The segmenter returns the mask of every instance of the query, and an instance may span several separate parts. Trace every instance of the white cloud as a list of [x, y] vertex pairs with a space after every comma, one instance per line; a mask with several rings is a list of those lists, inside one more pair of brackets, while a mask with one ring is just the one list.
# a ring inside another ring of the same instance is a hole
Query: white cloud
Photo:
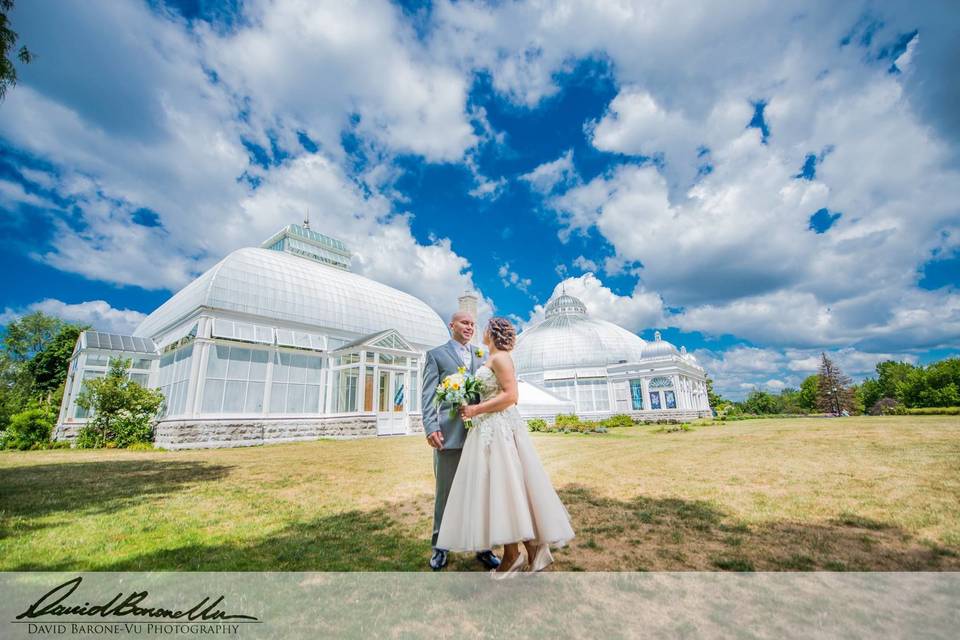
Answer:
[[597, 263], [592, 260], [581, 255], [574, 259], [573, 264], [575, 266], [583, 271], [592, 272], [598, 271], [598, 267]]
[[130, 335], [139, 323], [145, 318], [145, 314], [135, 310], [114, 308], [104, 300], [95, 300], [71, 304], [55, 299], [48, 298], [30, 304], [26, 308], [18, 309], [7, 308], [0, 315], [0, 325], [5, 325], [27, 314], [39, 311], [72, 323], [88, 325], [97, 330], [124, 335]]
[[504, 287], [508, 288], [513, 287], [529, 295], [529, 288], [532, 284], [532, 279], [520, 276], [516, 271], [510, 270], [510, 262], [499, 265], [498, 274]]
[[548, 195], [557, 188], [568, 187], [579, 182], [579, 177], [573, 164], [573, 153], [572, 148], [555, 160], [540, 165], [528, 173], [521, 175], [519, 179], [530, 184], [530, 188], [542, 195]]
[[[752, 389], [763, 389], [776, 393], [785, 388], [798, 388], [806, 377], [818, 372], [821, 359], [821, 349], [775, 349], [737, 345], [722, 351], [699, 349], [694, 351], [694, 355], [714, 382], [715, 390], [726, 398], [741, 399]], [[900, 352], [866, 352], [851, 348], [826, 350], [827, 356], [845, 373], [850, 375], [856, 383], [866, 377], [876, 377], [875, 364], [888, 360], [903, 361], [915, 363], [919, 360], [915, 354]]]
[[[468, 263], [443, 239], [420, 245], [410, 233], [410, 216], [393, 208], [403, 204], [391, 185], [398, 175], [392, 159], [395, 154], [418, 154], [430, 161], [458, 161], [478, 140], [470, 120], [478, 122], [485, 139], [498, 140], [482, 112], [466, 113], [466, 79], [460, 71], [431, 57], [392, 4], [380, 2], [357, 5], [253, 2], [245, 4], [236, 31], [218, 32], [199, 22], [189, 25], [139, 2], [107, 3], [94, 12], [81, 5], [18, 3], [17, 23], [22, 39], [43, 52], [21, 75], [21, 82], [2, 104], [0, 138], [54, 168], [24, 172], [25, 180], [52, 191], [71, 204], [56, 221], [50, 247], [36, 252], [35, 257], [54, 267], [104, 281], [156, 289], [177, 289], [236, 247], [255, 246], [285, 223], [300, 221], [308, 211], [315, 228], [346, 241], [355, 250], [355, 270], [417, 295], [447, 315], [464, 289], [474, 289]], [[371, 160], [361, 175], [353, 175], [340, 140], [344, 129], [356, 134]], [[269, 157], [268, 168], [252, 162], [245, 141], [262, 146]], [[131, 219], [143, 207], [155, 213], [161, 226], [142, 226]], [[299, 143], [300, 131], [320, 146], [316, 153], [306, 152]], [[478, 185], [490, 197], [501, 181]], [[30, 198], [6, 189], [21, 202]]]
[[357, 131], [398, 152], [419, 154], [432, 161], [457, 161], [478, 141], [466, 113], [467, 79], [456, 69], [445, 65], [422, 47], [410, 25], [401, 19], [400, 9], [384, 1], [357, 3], [320, 3], [304, 0], [293, 0], [281, 3], [257, 0], [244, 4], [245, 24], [235, 32], [222, 35], [211, 30], [200, 31], [206, 54], [228, 87], [251, 102], [252, 113], [264, 130], [280, 127], [293, 139], [298, 129], [331, 148], [338, 148], [340, 132], [355, 115]]
[[[633, 332], [639, 332], [653, 326], [664, 326], [664, 310], [661, 298], [657, 294], [650, 292], [639, 286], [629, 295], [618, 295], [605, 285], [592, 273], [586, 273], [578, 277], [569, 277], [556, 285], [550, 297], [551, 299], [563, 292], [582, 300], [591, 316], [612, 322]], [[544, 318], [544, 305], [537, 304], [523, 324], [524, 328]]]

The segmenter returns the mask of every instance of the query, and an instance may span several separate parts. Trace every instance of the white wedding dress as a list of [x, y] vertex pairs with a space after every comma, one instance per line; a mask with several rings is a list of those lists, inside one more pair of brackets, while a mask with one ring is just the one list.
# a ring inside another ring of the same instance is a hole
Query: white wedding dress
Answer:
[[[468, 432], [442, 518], [436, 547], [452, 551], [479, 551], [491, 549], [495, 546], [523, 541], [531, 541], [536, 545], [561, 546], [574, 537], [568, 513], [558, 496], [535, 450], [525, 422], [515, 405], [502, 411], [478, 415], [472, 419], [474, 425]], [[483, 384], [482, 401], [499, 394], [501, 389], [493, 370], [482, 365], [475, 374]], [[551, 561], [548, 546], [538, 553], [540, 569]]]

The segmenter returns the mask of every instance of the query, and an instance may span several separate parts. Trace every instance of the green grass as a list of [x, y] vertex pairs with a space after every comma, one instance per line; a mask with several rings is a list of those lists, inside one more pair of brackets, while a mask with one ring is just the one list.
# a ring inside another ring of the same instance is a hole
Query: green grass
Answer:
[[[960, 570], [960, 419], [952, 416], [894, 416], [839, 419], [761, 420], [702, 426], [665, 437], [656, 424], [622, 428], [598, 438], [575, 438], [552, 434], [533, 434], [534, 442], [572, 517], [578, 539], [555, 554], [557, 570], [888, 570]], [[350, 441], [324, 441], [241, 449], [190, 451], [45, 451], [0, 453], [0, 570], [426, 570], [433, 487], [431, 452], [420, 436]], [[452, 554], [450, 570], [480, 569], [468, 554]]]

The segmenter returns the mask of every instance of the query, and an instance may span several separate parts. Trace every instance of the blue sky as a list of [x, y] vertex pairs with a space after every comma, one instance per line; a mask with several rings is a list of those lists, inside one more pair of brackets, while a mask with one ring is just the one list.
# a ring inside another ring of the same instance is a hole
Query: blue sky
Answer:
[[735, 9], [710, 3], [654, 4], [412, 2], [120, 1], [97, 5], [20, 1], [12, 16], [15, 29], [37, 56], [0, 107], [0, 219], [5, 245], [2, 321], [37, 308], [108, 330], [127, 331], [176, 290], [235, 248], [253, 245], [309, 211], [313, 226], [346, 241], [355, 249], [355, 271], [415, 294], [446, 316], [465, 287], [481, 292], [484, 314], [506, 314], [523, 326], [536, 321], [561, 282], [596, 314], [651, 339], [654, 329], [694, 352], [725, 394], [740, 398], [753, 387], [776, 391], [812, 373], [822, 349], [858, 378], [886, 358], [926, 362], [958, 353], [960, 346], [960, 174], [960, 89], [954, 69], [958, 15], [941, 3], [739, 3]]

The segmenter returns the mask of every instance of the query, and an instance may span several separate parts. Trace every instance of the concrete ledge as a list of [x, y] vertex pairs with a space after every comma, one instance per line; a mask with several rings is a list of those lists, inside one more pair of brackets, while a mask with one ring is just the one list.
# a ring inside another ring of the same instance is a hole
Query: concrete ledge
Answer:
[[167, 449], [218, 448], [253, 446], [276, 443], [314, 440], [322, 438], [349, 439], [377, 436], [376, 416], [372, 415], [340, 415], [291, 419], [186, 419], [164, 420], [157, 424], [155, 434], [155, 445]]

